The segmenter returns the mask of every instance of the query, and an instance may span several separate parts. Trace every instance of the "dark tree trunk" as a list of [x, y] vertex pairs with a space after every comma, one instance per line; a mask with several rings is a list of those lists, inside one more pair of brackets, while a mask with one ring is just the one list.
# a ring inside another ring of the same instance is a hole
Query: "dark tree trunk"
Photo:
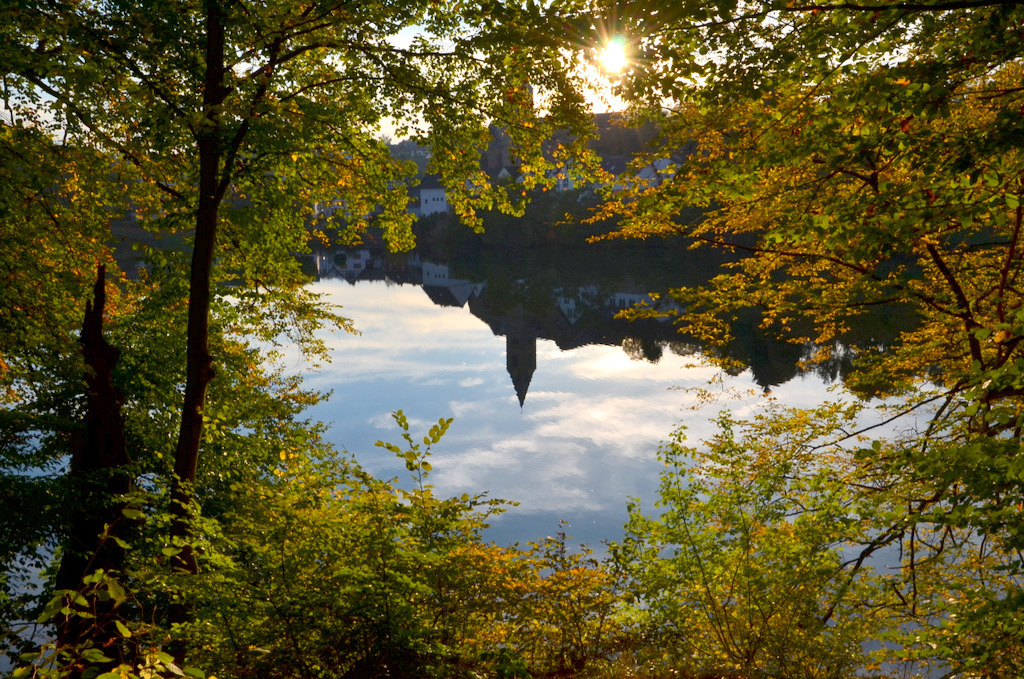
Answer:
[[[220, 205], [223, 197], [221, 131], [218, 109], [225, 99], [225, 36], [221, 4], [216, 0], [208, 0], [206, 7], [205, 77], [203, 95], [205, 118], [196, 135], [200, 168], [198, 202], [190, 278], [186, 349], [186, 382], [179, 433], [175, 454], [175, 477], [172, 492], [172, 510], [175, 514], [171, 536], [183, 546], [172, 562], [174, 569], [187, 574], [198, 574], [198, 563], [190, 541], [192, 485], [195, 480], [203, 429], [203, 417], [207, 388], [214, 375], [213, 363], [209, 348], [209, 318], [211, 302], [211, 280]], [[170, 623], [184, 623], [190, 619], [190, 608], [184, 603], [172, 607], [169, 612]], [[179, 645], [173, 649], [177, 662], [184, 661], [185, 648]]]
[[90, 594], [90, 588], [83, 585], [83, 577], [100, 569], [117, 573], [123, 566], [124, 550], [117, 542], [127, 523], [121, 511], [125, 505], [121, 499], [130, 489], [132, 482], [125, 442], [124, 420], [121, 412], [123, 396], [113, 383], [113, 372], [121, 352], [103, 338], [103, 317], [105, 305], [105, 267], [99, 266], [92, 301], [87, 303], [80, 340], [86, 367], [87, 403], [84, 432], [76, 434], [72, 441], [72, 456], [69, 474], [75, 509], [56, 580], [57, 588], [81, 592], [86, 598], [93, 618], [72, 615], [58, 619], [58, 643], [63, 646], [90, 645], [103, 649], [107, 656], [116, 657], [117, 641], [121, 638], [113, 624], [114, 608], [120, 603], [109, 599], [102, 601]]

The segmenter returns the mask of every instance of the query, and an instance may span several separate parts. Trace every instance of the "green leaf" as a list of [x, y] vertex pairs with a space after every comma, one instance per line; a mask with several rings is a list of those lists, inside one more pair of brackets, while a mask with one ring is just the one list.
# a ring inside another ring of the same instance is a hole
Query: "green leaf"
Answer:
[[81, 652], [81, 656], [84, 660], [90, 663], [104, 663], [109, 662], [113, 659], [105, 655], [99, 648], [91, 647], [93, 648], [88, 648]]
[[106, 582], [107, 590], [112, 598], [117, 602], [120, 603], [126, 600], [127, 594], [119, 582], [116, 579], [110, 578]]
[[140, 520], [145, 519], [145, 513], [135, 508], [128, 507], [124, 507], [121, 511], [122, 515], [126, 518], [130, 520]]

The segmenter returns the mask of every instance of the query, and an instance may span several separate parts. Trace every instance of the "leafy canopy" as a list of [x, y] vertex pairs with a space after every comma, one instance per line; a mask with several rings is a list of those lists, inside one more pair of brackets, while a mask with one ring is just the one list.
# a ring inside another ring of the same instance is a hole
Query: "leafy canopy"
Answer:
[[[752, 308], [765, 326], [805, 348], [808, 361], [823, 360], [839, 348], [856, 356], [847, 386], [863, 398], [886, 396], [897, 406], [885, 418], [901, 435], [879, 440], [856, 455], [857, 475], [834, 482], [857, 490], [856, 476], [873, 480], [860, 489], [865, 500], [892, 491], [903, 500], [871, 518], [873, 530], [903, 542], [901, 595], [924, 628], [917, 640], [942, 637], [927, 654], [946, 658], [956, 670], [1010, 668], [1017, 660], [1018, 620], [1006, 607], [1019, 599], [1022, 488], [1020, 442], [1024, 412], [1024, 301], [1021, 294], [1022, 156], [1021, 5], [1001, 2], [938, 2], [880, 3], [625, 3], [614, 10], [623, 32], [634, 41], [635, 57], [619, 88], [640, 114], [655, 117], [663, 133], [658, 149], [638, 160], [635, 169], [661, 159], [659, 181], [636, 179], [611, 196], [600, 216], [620, 216], [617, 238], [685, 233], [699, 245], [732, 250], [743, 258], [709, 284], [675, 289], [681, 328], [708, 341], [728, 344], [730, 320]], [[889, 346], [847, 333], [861, 315], [876, 309], [913, 320]], [[918, 582], [922, 562], [932, 558], [965, 568], [950, 588], [974, 587], [972, 595], [941, 597]], [[1009, 579], [987, 581], [970, 564], [987, 564], [991, 554]], [[976, 548], [974, 560], [949, 557], [949, 540]], [[693, 206], [702, 209], [700, 218], [683, 219]]]

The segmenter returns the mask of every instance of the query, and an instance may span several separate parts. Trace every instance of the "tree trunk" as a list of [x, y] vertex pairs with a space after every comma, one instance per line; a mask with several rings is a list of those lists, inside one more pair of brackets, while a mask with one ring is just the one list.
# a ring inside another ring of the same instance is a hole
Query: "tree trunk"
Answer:
[[[186, 381], [179, 433], [175, 454], [175, 477], [172, 489], [172, 510], [175, 515], [171, 531], [173, 540], [183, 546], [172, 562], [174, 569], [187, 574], [198, 574], [198, 563], [190, 541], [192, 485], [195, 480], [203, 429], [203, 417], [207, 388], [214, 375], [213, 363], [209, 348], [209, 318], [211, 302], [211, 280], [215, 249], [219, 207], [224, 193], [221, 178], [221, 132], [218, 108], [225, 99], [225, 38], [222, 11], [218, 0], [208, 0], [206, 7], [205, 75], [203, 97], [205, 117], [197, 133], [197, 143], [200, 168], [198, 205], [190, 277], [186, 349]], [[169, 612], [170, 623], [184, 623], [190, 619], [189, 607], [184, 603], [173, 606]], [[173, 652], [178, 662], [184, 661], [185, 648], [179, 647]]]
[[87, 303], [80, 340], [86, 367], [87, 404], [84, 432], [73, 437], [71, 462], [69, 474], [76, 508], [56, 579], [57, 588], [81, 592], [86, 598], [92, 618], [74, 615], [58, 617], [58, 644], [63, 647], [90, 646], [102, 649], [106, 655], [116, 657], [111, 666], [118, 664], [116, 651], [120, 637], [114, 625], [114, 610], [119, 603], [109, 598], [103, 601], [91, 594], [91, 588], [83, 585], [83, 577], [100, 569], [117, 573], [123, 566], [125, 551], [117, 542], [127, 523], [121, 512], [125, 504], [121, 499], [132, 486], [122, 412], [123, 396], [113, 383], [113, 372], [121, 352], [103, 338], [103, 317], [105, 305], [105, 267], [98, 268], [93, 300]]

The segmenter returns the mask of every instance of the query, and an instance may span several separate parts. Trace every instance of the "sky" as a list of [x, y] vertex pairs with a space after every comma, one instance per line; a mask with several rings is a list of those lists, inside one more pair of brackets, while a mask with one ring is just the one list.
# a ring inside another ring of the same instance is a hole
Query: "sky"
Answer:
[[[628, 46], [622, 38], [609, 34], [597, 57], [596, 63], [587, 65], [583, 70], [583, 76], [588, 85], [585, 96], [594, 114], [622, 111], [626, 109], [626, 103], [612, 93], [613, 83], [617, 76], [628, 64]], [[408, 27], [388, 39], [391, 44], [402, 49], [409, 48], [420, 29], [416, 27]], [[384, 119], [380, 129], [381, 136], [394, 142], [401, 141], [403, 137], [397, 132], [394, 120]]]

